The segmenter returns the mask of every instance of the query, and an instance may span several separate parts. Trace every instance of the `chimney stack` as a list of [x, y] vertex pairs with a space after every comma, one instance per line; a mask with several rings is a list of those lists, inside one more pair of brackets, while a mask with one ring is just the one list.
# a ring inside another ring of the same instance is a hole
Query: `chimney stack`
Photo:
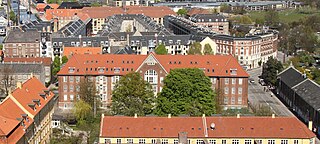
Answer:
[[168, 118], [171, 118], [171, 114], [168, 114]]
[[240, 114], [237, 114], [237, 118], [240, 118]]
[[308, 125], [308, 129], [312, 131], [313, 123], [311, 120], [309, 120]]
[[16, 82], [17, 88], [21, 89], [22, 87], [22, 83], [21, 82], [17, 82], [17, 84]]
[[272, 118], [275, 118], [275, 114], [272, 114]]
[[135, 112], [134, 117], [135, 118], [137, 118], [137, 114]]

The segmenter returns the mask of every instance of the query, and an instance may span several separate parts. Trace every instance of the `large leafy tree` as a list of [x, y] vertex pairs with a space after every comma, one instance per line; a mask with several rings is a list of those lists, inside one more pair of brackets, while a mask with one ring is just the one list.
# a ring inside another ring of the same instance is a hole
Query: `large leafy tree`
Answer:
[[161, 44], [157, 46], [155, 50], [155, 53], [159, 55], [166, 55], [168, 53], [167, 49], [166, 49], [164, 44]]
[[272, 9], [269, 9], [265, 15], [266, 24], [270, 26], [277, 27], [280, 21], [279, 13], [276, 11]]
[[62, 62], [62, 64], [64, 64], [68, 62], [68, 60], [67, 56], [63, 56], [61, 60]]
[[281, 72], [283, 68], [282, 64], [281, 63], [281, 62], [276, 59], [275, 59], [272, 57], [270, 57], [267, 62], [263, 65], [262, 74], [262, 78], [269, 84], [275, 85], [277, 80], [277, 73]]
[[96, 114], [96, 109], [99, 102], [97, 100], [97, 92], [95, 84], [91, 78], [93, 77], [88, 78], [88, 77], [80, 81], [79, 85], [78, 83], [79, 88], [79, 92], [77, 93], [80, 97], [80, 100], [84, 101], [86, 103], [92, 108], [94, 115]]
[[204, 49], [204, 53], [205, 55], [209, 55], [212, 54], [212, 49], [210, 45], [211, 44], [205, 44]]
[[187, 13], [188, 12], [187, 9], [181, 8], [183, 9], [179, 9], [177, 13], [179, 15], [185, 16]]
[[53, 76], [57, 76], [56, 75], [59, 71], [61, 66], [61, 62], [59, 57], [56, 56], [54, 59], [53, 64], [53, 68], [52, 72]]
[[191, 44], [188, 52], [189, 55], [201, 55], [202, 54], [201, 51], [201, 46], [200, 42], [193, 42], [195, 43]]
[[157, 106], [155, 112], [158, 115], [165, 115], [169, 114], [176, 115], [185, 114], [193, 116], [199, 116], [203, 114], [210, 115], [216, 112], [216, 103], [215, 98], [216, 96], [212, 89], [212, 84], [209, 78], [204, 74], [202, 70], [195, 68], [188, 68], [186, 69], [177, 69], [171, 70], [164, 80], [164, 86], [161, 93], [158, 95], [157, 102]]
[[133, 116], [134, 114], [143, 115], [151, 114], [153, 110], [155, 100], [154, 93], [149, 83], [143, 80], [139, 73], [130, 73], [120, 78], [119, 82], [116, 84], [112, 94], [112, 102], [111, 109], [113, 113], [114, 114], [118, 114], [122, 115]]

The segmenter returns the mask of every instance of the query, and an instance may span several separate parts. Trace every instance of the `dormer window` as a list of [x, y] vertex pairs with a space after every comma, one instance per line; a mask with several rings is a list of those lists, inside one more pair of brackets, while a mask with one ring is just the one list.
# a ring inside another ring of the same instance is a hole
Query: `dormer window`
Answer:
[[40, 107], [41, 106], [40, 99], [33, 99], [32, 101], [37, 105]]
[[70, 73], [74, 73], [75, 71], [75, 67], [69, 67], [68, 73], [69, 72]]
[[29, 103], [28, 106], [35, 111], [36, 111], [36, 108], [34, 103]]
[[230, 74], [233, 75], [237, 75], [237, 69], [230, 69]]
[[39, 95], [44, 99], [46, 100], [46, 93], [40, 93]]
[[114, 73], [119, 73], [121, 68], [117, 67], [114, 68]]
[[103, 73], [104, 72], [104, 68], [99, 67], [98, 70], [99, 73]]

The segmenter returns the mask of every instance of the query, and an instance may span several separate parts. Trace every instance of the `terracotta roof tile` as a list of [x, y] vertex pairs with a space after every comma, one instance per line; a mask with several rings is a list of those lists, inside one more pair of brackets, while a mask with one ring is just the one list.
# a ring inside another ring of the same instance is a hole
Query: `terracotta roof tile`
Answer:
[[63, 56], [65, 56], [69, 57], [76, 54], [102, 54], [102, 50], [101, 47], [64, 47]]
[[[310, 131], [304, 124], [294, 117], [278, 117], [274, 118], [268, 117], [243, 117], [239, 118], [233, 117], [206, 117], [206, 121], [208, 132], [208, 138], [308, 138], [312, 138], [316, 135]], [[179, 132], [187, 132], [189, 138], [205, 138], [204, 127], [202, 117], [174, 117], [170, 118], [164, 117], [137, 117], [139, 118], [116, 116], [107, 116], [102, 119], [101, 137], [112, 138], [125, 137], [158, 138], [178, 138]], [[213, 131], [210, 126], [213, 122], [215, 124], [215, 128]]]
[[82, 20], [84, 21], [88, 19], [89, 17], [86, 13], [82, 13], [81, 9], [50, 9], [46, 10], [46, 13], [45, 18], [48, 20], [52, 20], [54, 18], [68, 18], [70, 19], [72, 17], [77, 16]]
[[[109, 54], [107, 55], [74, 55], [61, 70], [57, 75], [81, 75], [90, 74], [94, 75], [98, 74], [113, 75], [123, 75], [132, 71], [130, 70], [136, 71], [143, 62], [149, 55], [119, 55]], [[245, 70], [240, 66], [235, 58], [230, 55], [226, 56], [218, 55], [156, 55], [152, 54], [159, 62], [164, 68], [168, 73], [171, 69], [180, 68], [201, 68], [207, 76], [217, 76], [222, 77], [226, 76], [231, 77], [249, 77]], [[71, 74], [68, 72], [69, 68], [75, 68], [75, 72]], [[99, 73], [99, 70], [95, 68], [105, 68], [104, 73]], [[115, 74], [114, 70], [116, 68], [120, 68], [120, 72]], [[231, 73], [231, 70], [236, 70], [236, 74]]]
[[152, 6], [154, 7], [146, 6], [128, 6], [124, 7], [127, 9], [126, 12], [128, 14], [142, 14], [148, 16], [152, 18], [161, 18], [167, 15], [176, 15], [176, 13], [168, 7], [164, 6]]
[[51, 8], [56, 9], [59, 7], [59, 4], [48, 4]]
[[[26, 82], [22, 84], [21, 89], [19, 88], [15, 89], [12, 93], [12, 97], [16, 99], [28, 112], [35, 116], [53, 97], [53, 93], [50, 92], [50, 95], [45, 99], [40, 96], [40, 93], [44, 93], [44, 90], [47, 89], [37, 78], [33, 77], [29, 79]], [[39, 106], [32, 100], [40, 100], [40, 106]], [[29, 105], [30, 104], [34, 104], [36, 110], [32, 109]]]
[[82, 10], [82, 12], [88, 14], [90, 18], [104, 18], [117, 14], [122, 14], [124, 13], [122, 9], [118, 7], [111, 7], [107, 6], [109, 7], [84, 7]]
[[210, 11], [208, 9], [196, 8], [192, 8], [192, 9], [188, 11], [188, 15], [191, 16], [197, 14], [210, 14]]
[[49, 58], [43, 57], [33, 57], [25, 58], [27, 57], [17, 58], [9, 57], [5, 57], [4, 60], [4, 62], [13, 62], [17, 63], [15, 62], [24, 63], [35, 63], [33, 62], [40, 63], [44, 63], [44, 65], [51, 65], [52, 61], [52, 59], [48, 57]]

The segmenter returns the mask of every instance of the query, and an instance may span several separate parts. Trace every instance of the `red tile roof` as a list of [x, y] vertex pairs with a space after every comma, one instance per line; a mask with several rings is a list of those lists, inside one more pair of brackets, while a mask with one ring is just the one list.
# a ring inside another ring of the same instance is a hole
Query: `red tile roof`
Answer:
[[107, 6], [109, 7], [84, 7], [82, 10], [82, 12], [87, 14], [91, 17], [89, 18], [106, 18], [113, 15], [118, 14], [122, 14], [124, 13], [122, 9], [119, 7], [111, 7]]
[[[218, 55], [157, 55], [153, 54], [145, 55], [119, 55], [110, 54], [106, 55], [74, 55], [61, 70], [57, 75], [94, 75], [98, 74], [113, 75], [123, 75], [132, 71], [130, 70], [136, 71], [143, 62], [148, 56], [152, 56], [156, 58], [168, 73], [171, 69], [180, 68], [202, 68], [207, 76], [218, 76], [222, 77], [226, 76], [231, 77], [249, 77], [245, 70], [240, 66], [235, 58], [230, 55], [226, 56]], [[105, 69], [103, 73], [99, 73], [97, 68], [108, 68], [108, 72]], [[70, 67], [75, 68], [75, 73], [69, 73], [68, 71]], [[115, 73], [113, 68], [120, 68], [120, 73]], [[230, 70], [238, 70], [236, 75], [231, 74]], [[121, 71], [123, 67], [124, 71]]]
[[63, 56], [65, 56], [69, 57], [76, 54], [102, 54], [102, 50], [101, 47], [64, 47]]
[[82, 12], [81, 9], [47, 9], [46, 11], [45, 18], [48, 20], [52, 20], [54, 18], [59, 18], [57, 19], [65, 18], [70, 19], [75, 16], [79, 17], [82, 21], [84, 21], [88, 19], [89, 18], [90, 18], [88, 14]]
[[162, 18], [167, 15], [176, 15], [176, 13], [168, 7], [164, 6], [132, 6], [128, 6], [124, 7], [127, 9], [126, 12], [128, 14], [142, 14], [148, 16], [152, 18]]
[[[179, 132], [187, 132], [189, 138], [205, 138], [204, 127], [202, 117], [174, 117], [170, 118], [164, 117], [140, 117], [136, 118], [132, 117], [114, 116], [107, 116], [102, 119], [102, 126], [100, 134], [100, 137], [109, 138], [127, 137], [136, 138], [178, 138]], [[274, 118], [268, 117], [243, 117], [239, 118], [233, 117], [206, 117], [206, 122], [208, 130], [208, 138], [308, 138], [312, 138], [316, 135], [310, 131], [304, 124], [294, 117], [278, 117]], [[209, 127], [213, 122], [216, 128], [213, 130]]]
[[[15, 89], [12, 93], [12, 98], [16, 99], [24, 108], [25, 109], [34, 116], [40, 111], [53, 97], [54, 95], [50, 91], [50, 95], [45, 99], [43, 98], [38, 94], [43, 93], [47, 89], [37, 78], [33, 77], [29, 79], [24, 83], [22, 84], [21, 89], [19, 88]], [[40, 106], [39, 106], [32, 101], [35, 100], [40, 100]], [[32, 109], [28, 104], [34, 104], [36, 109], [37, 110]]]
[[208, 9], [196, 8], [191, 8], [193, 9], [189, 10], [187, 14], [190, 16], [197, 14], [210, 14], [210, 11]]
[[24, 57], [20, 58], [10, 57], [5, 57], [4, 60], [4, 62], [11, 62], [18, 63], [16, 62], [23, 63], [43, 63], [45, 65], [49, 65], [47, 66], [51, 65], [52, 61], [52, 59], [51, 58], [43, 57], [30, 57], [28, 58]]
[[47, 4], [53, 9], [57, 9], [59, 6], [59, 4], [53, 4], [55, 3], [51, 4]]

